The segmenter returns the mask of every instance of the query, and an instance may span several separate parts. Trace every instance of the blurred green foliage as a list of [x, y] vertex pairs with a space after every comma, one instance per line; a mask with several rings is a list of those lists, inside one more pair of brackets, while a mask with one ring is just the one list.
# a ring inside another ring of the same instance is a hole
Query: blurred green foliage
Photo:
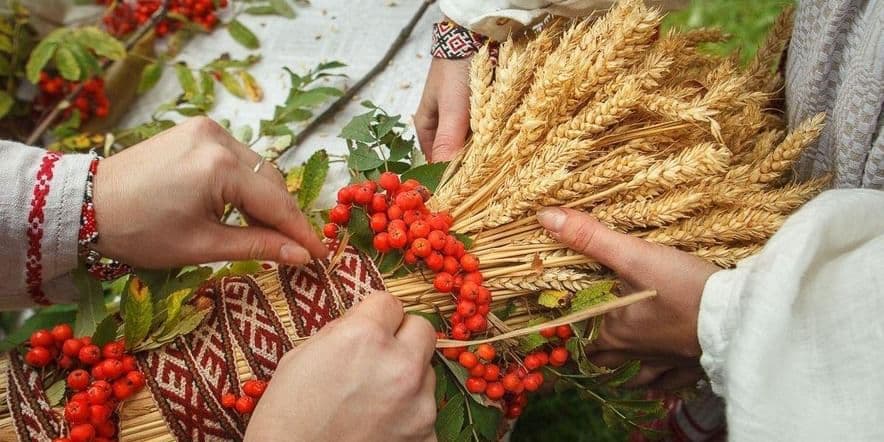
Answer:
[[[791, 1], [779, 0], [693, 0], [687, 9], [671, 13], [664, 23], [664, 28], [720, 27], [733, 37], [729, 42], [709, 46], [708, 50], [720, 54], [727, 54], [740, 49], [744, 60], [752, 56], [781, 11]], [[574, 391], [533, 398], [518, 422], [511, 438], [512, 442], [545, 442], [549, 441], [592, 442], [624, 441], [628, 435], [609, 430], [602, 420], [600, 408], [596, 403], [581, 400]]]

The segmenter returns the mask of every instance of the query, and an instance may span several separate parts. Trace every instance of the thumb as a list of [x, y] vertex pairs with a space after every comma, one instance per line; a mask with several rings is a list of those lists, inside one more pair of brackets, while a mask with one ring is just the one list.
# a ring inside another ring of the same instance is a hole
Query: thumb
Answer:
[[288, 237], [272, 229], [261, 227], [240, 227], [225, 225], [212, 225], [206, 232], [207, 237], [205, 243], [209, 244], [204, 253], [206, 259], [199, 262], [207, 262], [237, 260], [265, 260], [292, 265], [304, 265], [312, 259], [309, 251]]
[[[439, 120], [432, 149], [432, 161], [436, 162], [452, 160], [464, 146], [466, 137], [469, 130], [469, 97], [446, 97], [446, 101], [440, 102], [439, 115]], [[455, 100], [452, 104], [447, 100]]]

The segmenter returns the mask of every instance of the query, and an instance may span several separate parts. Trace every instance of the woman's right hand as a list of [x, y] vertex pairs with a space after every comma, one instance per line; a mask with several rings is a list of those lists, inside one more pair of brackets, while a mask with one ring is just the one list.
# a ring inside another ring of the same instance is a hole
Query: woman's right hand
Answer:
[[428, 74], [420, 104], [414, 118], [417, 135], [421, 148], [428, 160], [434, 162], [447, 161], [453, 159], [464, 146], [466, 137], [470, 129], [469, 74], [471, 58], [455, 59], [433, 58]]
[[404, 314], [401, 302], [388, 293], [376, 292], [368, 296], [342, 318], [329, 324], [313, 337], [285, 356], [280, 362], [272, 380], [252, 416], [246, 434], [246, 441], [435, 441], [434, 425], [436, 416], [435, 375], [430, 363], [435, 347], [435, 331], [428, 321], [418, 316]]

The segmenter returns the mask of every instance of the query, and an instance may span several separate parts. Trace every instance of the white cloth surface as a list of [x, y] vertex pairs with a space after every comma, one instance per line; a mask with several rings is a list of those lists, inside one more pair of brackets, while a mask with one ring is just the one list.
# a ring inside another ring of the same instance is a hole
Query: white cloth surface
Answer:
[[836, 190], [822, 194], [788, 219], [759, 255], [743, 261], [736, 269], [717, 272], [707, 282], [701, 302], [698, 331], [703, 354], [701, 361], [710, 378], [714, 391], [726, 400], [729, 439], [739, 441], [798, 440], [815, 441], [884, 441], [884, 370], [884, 253], [884, 192], [872, 190]]

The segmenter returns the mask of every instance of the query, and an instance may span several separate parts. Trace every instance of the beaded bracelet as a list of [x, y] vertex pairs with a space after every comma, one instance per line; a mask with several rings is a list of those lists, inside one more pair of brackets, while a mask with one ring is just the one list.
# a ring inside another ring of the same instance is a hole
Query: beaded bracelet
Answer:
[[132, 271], [131, 267], [116, 261], [103, 259], [99, 253], [90, 247], [98, 242], [99, 238], [98, 228], [93, 197], [94, 180], [101, 158], [93, 151], [93, 159], [90, 164], [87, 174], [85, 192], [81, 210], [80, 225], [78, 236], [78, 242], [80, 254], [83, 258], [88, 272], [97, 279], [107, 281], [116, 279]]
[[488, 41], [487, 37], [480, 35], [454, 23], [446, 20], [434, 24], [433, 26], [431, 55], [436, 58], [451, 59], [459, 59], [471, 56], [477, 52]]

